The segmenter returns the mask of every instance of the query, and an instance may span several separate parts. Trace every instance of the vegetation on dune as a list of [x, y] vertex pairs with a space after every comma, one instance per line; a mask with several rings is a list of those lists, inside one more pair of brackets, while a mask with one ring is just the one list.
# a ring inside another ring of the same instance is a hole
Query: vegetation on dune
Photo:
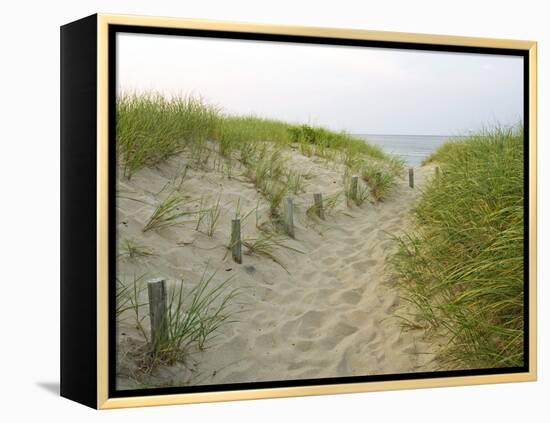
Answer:
[[281, 236], [275, 233], [271, 232], [262, 231], [257, 238], [247, 238], [243, 240], [243, 244], [246, 248], [245, 254], [265, 257], [280, 265], [287, 273], [288, 271], [283, 262], [275, 255], [276, 250], [281, 249], [285, 249], [297, 253], [303, 254], [303, 251], [291, 247], [285, 244], [287, 237]]
[[205, 348], [208, 340], [212, 340], [220, 326], [232, 322], [231, 318], [235, 315], [231, 309], [231, 304], [238, 294], [238, 289], [229, 289], [229, 283], [233, 278], [227, 278], [216, 286], [214, 282], [215, 272], [208, 274], [207, 267], [205, 270], [196, 286], [189, 292], [185, 292], [183, 282], [173, 288], [168, 296], [167, 335], [156, 352], [158, 358], [165, 362], [172, 362], [181, 359], [189, 349], [194, 346], [201, 350]]
[[129, 312], [133, 315], [135, 328], [137, 329], [144, 338], [147, 343], [148, 341], [148, 335], [144, 328], [143, 323], [147, 316], [140, 311], [149, 304], [140, 300], [142, 293], [146, 288], [143, 283], [146, 275], [144, 275], [138, 276], [134, 275], [131, 283], [117, 278], [116, 283], [116, 292], [115, 296], [116, 308], [116, 315], [117, 321], [125, 320], [122, 317], [124, 313]]
[[191, 216], [198, 213], [195, 211], [185, 209], [188, 205], [195, 203], [195, 200], [191, 200], [178, 194], [177, 192], [171, 192], [165, 199], [161, 201], [153, 212], [148, 221], [142, 230], [144, 232], [154, 229], [160, 229], [166, 227], [177, 225], [183, 223], [183, 218], [187, 216]]
[[367, 143], [363, 140], [343, 132], [334, 132], [321, 127], [314, 127], [307, 125], [301, 125], [297, 126], [289, 126], [289, 130], [292, 142], [304, 144], [313, 145], [322, 149], [331, 149], [346, 153], [367, 155], [369, 157], [381, 160], [386, 160], [390, 158], [380, 147]]
[[218, 225], [223, 210], [223, 206], [221, 203], [221, 197], [222, 193], [220, 192], [217, 197], [216, 201], [212, 205], [211, 207], [205, 207], [205, 198], [201, 197], [196, 225], [195, 230], [205, 233], [208, 237], [212, 237], [214, 234]]
[[134, 322], [144, 342], [143, 346], [132, 353], [137, 356], [139, 363], [138, 373], [133, 375], [139, 379], [149, 374], [161, 365], [169, 365], [179, 361], [184, 362], [188, 355], [198, 350], [204, 350], [215, 337], [219, 329], [224, 325], [233, 323], [236, 312], [232, 306], [239, 293], [238, 289], [231, 289], [229, 285], [232, 277], [226, 279], [220, 282], [215, 281], [216, 272], [209, 272], [207, 265], [199, 280], [193, 288], [189, 289], [184, 286], [183, 281], [168, 287], [167, 299], [166, 332], [159, 339], [158, 345], [153, 346], [150, 331], [146, 324], [148, 316], [149, 303], [141, 299], [142, 294], [147, 288], [144, 275], [134, 278], [132, 283], [128, 283], [117, 280], [117, 319], [126, 311], [132, 311]]
[[155, 94], [124, 94], [117, 97], [116, 115], [117, 153], [125, 176], [129, 177], [137, 170], [145, 166], [153, 166], [188, 148], [193, 150], [199, 157], [204, 150], [206, 141], [215, 136], [218, 125], [219, 111], [216, 107], [206, 104], [202, 99], [193, 97], [180, 97], [168, 98]]
[[366, 162], [361, 167], [361, 178], [367, 183], [370, 188], [370, 194], [375, 201], [382, 201], [395, 186], [397, 183], [397, 179], [401, 173], [403, 168], [403, 162], [398, 159], [392, 159], [385, 162]]
[[221, 115], [218, 139], [220, 143], [220, 152], [226, 156], [228, 152], [237, 150], [242, 151], [244, 148], [249, 147], [249, 143], [264, 142], [269, 142], [281, 145], [290, 143], [289, 126], [287, 123], [281, 121], [253, 116], [235, 116]]
[[407, 298], [414, 306], [414, 315], [407, 319], [411, 325], [429, 327], [450, 337], [449, 345], [439, 354], [440, 362], [459, 368], [481, 368], [522, 366], [524, 362], [523, 350], [524, 254], [524, 183], [523, 128], [499, 128], [442, 145], [425, 163], [437, 162], [442, 171], [427, 187], [414, 213], [417, 230], [398, 238], [399, 250], [391, 260], [392, 267]]
[[370, 197], [369, 191], [367, 186], [359, 181], [357, 176], [355, 184], [349, 172], [345, 172], [343, 179], [344, 191], [344, 195], [346, 199], [346, 204], [350, 207], [354, 204], [360, 206], [367, 201]]
[[119, 249], [119, 253], [118, 257], [121, 258], [135, 259], [141, 257], [145, 257], [154, 256], [155, 254], [152, 249], [146, 246], [140, 244], [133, 240], [125, 239], [120, 242]]
[[290, 182], [293, 186], [288, 190], [297, 194], [301, 189], [300, 182], [284, 164], [283, 149], [297, 143], [300, 153], [309, 156], [315, 155], [333, 162], [341, 162], [351, 171], [360, 174], [373, 163], [385, 163], [379, 166], [383, 176], [383, 188], [377, 188], [381, 183], [375, 179], [365, 180], [373, 190], [373, 198], [379, 200], [385, 195], [402, 168], [396, 160], [381, 149], [349, 134], [306, 125], [292, 125], [281, 121], [253, 116], [232, 116], [224, 114], [218, 107], [208, 104], [199, 97], [164, 97], [158, 94], [143, 94], [123, 94], [118, 97], [116, 111], [117, 153], [124, 177], [130, 178], [140, 168], [154, 166], [175, 155], [185, 152], [190, 156], [189, 165], [201, 168], [207, 167], [214, 151], [223, 159], [217, 163], [223, 164], [229, 178], [232, 174], [234, 161], [244, 166], [247, 174], [271, 203], [275, 205], [282, 191], [281, 185]]
[[[317, 128], [306, 125], [290, 127], [291, 141], [299, 143], [300, 152], [308, 157], [314, 155], [326, 158], [333, 161], [339, 160], [346, 166], [347, 172], [361, 175], [370, 190], [370, 197], [375, 201], [382, 201], [396, 184], [403, 169], [403, 162], [399, 159], [384, 152], [380, 147], [368, 143], [361, 139], [343, 132], [337, 133], [321, 128]], [[362, 196], [358, 204], [362, 204], [367, 198], [367, 191], [363, 189]]]

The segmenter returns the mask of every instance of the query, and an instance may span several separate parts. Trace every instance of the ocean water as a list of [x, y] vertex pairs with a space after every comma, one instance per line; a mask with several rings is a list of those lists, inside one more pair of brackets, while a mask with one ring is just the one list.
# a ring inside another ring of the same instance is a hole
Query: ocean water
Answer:
[[395, 154], [404, 160], [406, 165], [415, 167], [421, 165], [422, 160], [429, 156], [440, 145], [453, 136], [447, 135], [392, 135], [370, 134], [353, 134], [383, 148], [386, 152]]

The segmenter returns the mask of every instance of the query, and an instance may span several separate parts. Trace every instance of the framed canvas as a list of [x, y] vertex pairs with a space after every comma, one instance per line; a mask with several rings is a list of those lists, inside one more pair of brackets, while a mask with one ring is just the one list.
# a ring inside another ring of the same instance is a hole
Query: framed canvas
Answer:
[[61, 395], [91, 407], [107, 408], [525, 381], [536, 381], [536, 42], [346, 29], [282, 26], [97, 14], [61, 27]]

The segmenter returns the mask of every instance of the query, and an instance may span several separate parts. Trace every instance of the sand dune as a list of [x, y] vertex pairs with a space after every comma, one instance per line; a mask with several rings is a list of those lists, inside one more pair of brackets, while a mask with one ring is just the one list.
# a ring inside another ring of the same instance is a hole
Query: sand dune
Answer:
[[[301, 253], [281, 248], [275, 253], [281, 265], [265, 257], [244, 254], [242, 265], [234, 263], [226, 247], [229, 242], [230, 223], [238, 200], [243, 213], [260, 205], [259, 212], [251, 215], [243, 225], [243, 237], [253, 237], [257, 232], [256, 226], [267, 220], [267, 204], [259, 192], [236, 169], [231, 180], [218, 171], [188, 170], [180, 191], [194, 199], [203, 196], [213, 203], [219, 194], [223, 208], [219, 224], [212, 237], [195, 230], [196, 223], [192, 217], [185, 224], [143, 233], [142, 229], [158, 201], [179, 184], [177, 177], [186, 161], [185, 155], [170, 159], [159, 168], [140, 170], [128, 181], [122, 181], [118, 187], [118, 236], [120, 240], [131, 239], [151, 249], [156, 255], [134, 259], [122, 258], [118, 260], [118, 274], [127, 282], [135, 275], [162, 276], [172, 283], [181, 280], [191, 288], [207, 266], [216, 273], [215, 280], [220, 282], [232, 275], [231, 285], [241, 290], [235, 305], [235, 322], [222, 327], [205, 351], [191, 353], [186, 363], [158, 369], [146, 382], [153, 385], [213, 384], [400, 373], [434, 370], [434, 356], [422, 330], [403, 331], [395, 315], [405, 306], [385, 267], [385, 259], [395, 248], [390, 235], [399, 233], [409, 225], [410, 210], [425, 180], [433, 174], [432, 168], [416, 168], [415, 189], [410, 189], [404, 177], [384, 202], [346, 208], [343, 199], [325, 221], [314, 220], [305, 215], [315, 191], [327, 196], [342, 191], [342, 168], [317, 158], [308, 158], [295, 151], [288, 155], [288, 165], [307, 174], [304, 192], [294, 197], [297, 209], [295, 238], [284, 242]], [[132, 319], [128, 313], [118, 326], [120, 375], [117, 380], [119, 389], [139, 387], [133, 375], [136, 365], [132, 361], [132, 347], [141, 341]]]

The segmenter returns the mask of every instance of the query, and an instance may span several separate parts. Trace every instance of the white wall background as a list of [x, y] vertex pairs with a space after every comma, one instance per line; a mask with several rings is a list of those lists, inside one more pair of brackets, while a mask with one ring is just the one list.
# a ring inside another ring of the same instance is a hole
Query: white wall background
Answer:
[[[548, 196], [543, 192], [549, 178], [549, 168], [542, 165], [550, 156], [547, 140], [550, 133], [550, 91], [545, 78], [550, 72], [550, 30], [545, 2], [533, 0], [459, 0], [313, 1], [282, 0], [265, 2], [255, 0], [137, 1], [7, 1], [2, 4], [0, 85], [1, 123], [0, 172], [2, 276], [0, 283], [0, 392], [0, 420], [8, 422], [23, 421], [156, 421], [175, 422], [254, 421], [271, 422], [360, 420], [364, 421], [461, 422], [492, 421], [507, 422], [530, 421], [537, 422], [548, 421], [548, 395], [550, 391], [548, 355], [550, 309], [547, 284], [549, 275], [549, 226], [543, 218], [548, 212]], [[270, 23], [341, 27], [538, 40], [539, 44], [539, 217], [539, 383], [530, 383], [360, 394], [95, 412], [56, 396], [58, 377], [59, 241], [59, 25], [99, 11], [104, 12], [204, 18]]]

